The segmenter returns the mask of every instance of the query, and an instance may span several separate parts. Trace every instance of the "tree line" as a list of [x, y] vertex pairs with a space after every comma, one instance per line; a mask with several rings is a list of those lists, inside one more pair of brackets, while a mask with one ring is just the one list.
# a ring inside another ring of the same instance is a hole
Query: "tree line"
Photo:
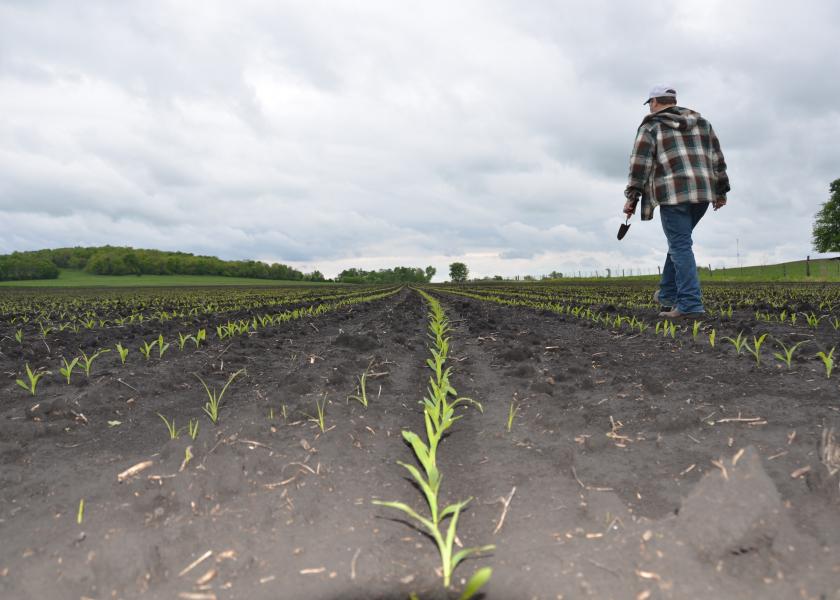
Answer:
[[[305, 273], [280, 263], [269, 264], [261, 261], [227, 261], [211, 256], [204, 256], [188, 253], [109, 246], [48, 249], [15, 253], [0, 256], [0, 280], [56, 279], [59, 275], [59, 269], [75, 269], [98, 275], [207, 275], [277, 280], [310, 281], [316, 282], [327, 281], [320, 271]], [[433, 267], [419, 268], [401, 267], [371, 271], [355, 268], [343, 270], [336, 278], [336, 282], [364, 284], [429, 283], [437, 270]]]
[[335, 281], [343, 283], [378, 284], [405, 283], [429, 283], [436, 272], [436, 268], [428, 265], [425, 269], [410, 267], [399, 267], [367, 271], [357, 268], [346, 269], [337, 275]]
[[0, 280], [53, 279], [58, 277], [60, 268], [75, 269], [98, 275], [208, 275], [278, 280], [325, 281], [324, 276], [317, 270], [307, 274], [286, 265], [278, 263], [269, 264], [259, 261], [225, 261], [216, 257], [195, 255], [190, 253], [105, 246], [49, 249], [26, 252], [17, 252], [0, 257]]

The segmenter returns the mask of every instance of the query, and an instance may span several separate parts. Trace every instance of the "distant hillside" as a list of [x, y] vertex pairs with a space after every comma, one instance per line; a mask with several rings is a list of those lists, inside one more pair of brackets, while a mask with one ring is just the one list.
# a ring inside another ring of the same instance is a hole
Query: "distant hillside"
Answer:
[[258, 261], [225, 261], [213, 256], [203, 256], [180, 252], [174, 252], [126, 247], [103, 246], [99, 247], [81, 247], [50, 249], [16, 253], [0, 256], [0, 281], [51, 279], [59, 278], [59, 269], [76, 269], [94, 275], [206, 275], [260, 279], [298, 281], [324, 281], [323, 275], [318, 271], [306, 274], [286, 265], [277, 263], [270, 264]]

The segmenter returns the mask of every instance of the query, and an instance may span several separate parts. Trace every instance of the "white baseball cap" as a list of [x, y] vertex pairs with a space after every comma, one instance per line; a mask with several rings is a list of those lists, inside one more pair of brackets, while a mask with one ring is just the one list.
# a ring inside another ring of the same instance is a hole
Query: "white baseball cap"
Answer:
[[660, 97], [671, 97], [676, 98], [676, 90], [672, 86], [664, 84], [657, 84], [652, 87], [649, 93], [649, 99], [643, 104], [648, 104], [652, 99]]

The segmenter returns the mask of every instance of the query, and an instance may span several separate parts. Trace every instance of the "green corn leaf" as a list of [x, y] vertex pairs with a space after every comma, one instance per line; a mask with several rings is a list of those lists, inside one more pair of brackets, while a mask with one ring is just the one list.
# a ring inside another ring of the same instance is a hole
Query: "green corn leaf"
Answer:
[[459, 600], [470, 600], [489, 580], [492, 574], [492, 568], [488, 567], [483, 567], [474, 573], [468, 581], [466, 586], [459, 598]]

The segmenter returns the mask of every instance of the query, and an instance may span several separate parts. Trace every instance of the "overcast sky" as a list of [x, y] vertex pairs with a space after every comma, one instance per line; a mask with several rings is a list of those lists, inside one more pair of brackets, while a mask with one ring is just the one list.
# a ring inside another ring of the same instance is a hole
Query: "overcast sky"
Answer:
[[625, 240], [617, 242], [630, 151], [650, 85], [665, 81], [678, 89], [679, 104], [699, 111], [713, 123], [727, 159], [732, 187], [727, 207], [704, 218], [694, 235], [698, 264], [734, 266], [739, 248], [742, 264], [772, 263], [811, 255], [812, 220], [840, 171], [840, 5], [832, 0], [803, 2], [755, 1], [566, 2], [541, 0], [378, 1], [210, 2], [0, 0], [0, 252], [80, 245], [125, 245], [281, 262], [332, 276], [345, 267], [436, 266], [440, 281], [454, 260], [466, 261], [473, 275], [537, 274], [610, 268], [655, 270], [667, 248], [659, 220], [634, 224]]

